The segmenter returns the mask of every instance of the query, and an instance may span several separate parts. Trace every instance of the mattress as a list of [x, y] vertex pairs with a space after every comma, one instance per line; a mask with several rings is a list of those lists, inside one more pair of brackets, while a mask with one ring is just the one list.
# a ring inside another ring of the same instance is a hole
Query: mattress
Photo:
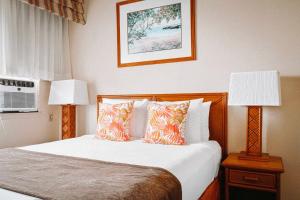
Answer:
[[[86, 135], [76, 138], [23, 147], [19, 148], [22, 149], [38, 152], [69, 156], [92, 159], [113, 162], [139, 165], [164, 168], [177, 177], [181, 184], [182, 190], [183, 200], [197, 200], [217, 175], [221, 158], [221, 146], [215, 141], [210, 141], [186, 145], [171, 145], [149, 144], [145, 143], [141, 140], [134, 140], [126, 142], [116, 142], [96, 139], [94, 135]], [[32, 197], [31, 197], [6, 190], [0, 188], [0, 199], [29, 200], [37, 199]]]

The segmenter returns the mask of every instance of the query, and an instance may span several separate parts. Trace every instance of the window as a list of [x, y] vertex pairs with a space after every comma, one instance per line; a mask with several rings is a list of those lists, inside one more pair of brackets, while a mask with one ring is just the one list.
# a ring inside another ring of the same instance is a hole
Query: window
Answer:
[[71, 68], [69, 52], [68, 22], [64, 19], [48, 12], [26, 4], [18, 0], [0, 0], [0, 75], [15, 77], [24, 77], [32, 79], [45, 80], [58, 80], [71, 78]]

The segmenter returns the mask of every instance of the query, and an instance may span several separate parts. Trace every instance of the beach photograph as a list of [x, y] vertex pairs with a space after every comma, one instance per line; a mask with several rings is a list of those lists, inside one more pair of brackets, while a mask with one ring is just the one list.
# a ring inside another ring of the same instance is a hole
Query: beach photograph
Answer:
[[131, 54], [143, 53], [150, 52], [167, 50], [178, 49], [182, 48], [182, 32], [181, 9], [181, 2], [176, 4], [166, 5], [159, 7], [152, 8], [139, 11], [132, 12], [127, 14], [127, 23], [128, 49], [128, 53]]

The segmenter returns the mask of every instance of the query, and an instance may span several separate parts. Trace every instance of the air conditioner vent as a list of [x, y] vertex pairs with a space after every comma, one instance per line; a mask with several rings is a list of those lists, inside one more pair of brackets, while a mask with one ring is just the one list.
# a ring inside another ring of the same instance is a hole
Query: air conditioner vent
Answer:
[[36, 82], [32, 81], [17, 80], [7, 79], [0, 79], [0, 112], [30, 112], [37, 111], [37, 100], [38, 94], [37, 96], [38, 91]]

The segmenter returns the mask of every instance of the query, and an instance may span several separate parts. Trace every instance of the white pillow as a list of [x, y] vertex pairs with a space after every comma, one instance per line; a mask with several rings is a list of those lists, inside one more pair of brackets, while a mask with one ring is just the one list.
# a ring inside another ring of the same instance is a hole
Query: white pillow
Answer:
[[200, 114], [201, 112], [201, 118], [200, 122], [201, 130], [201, 136], [200, 140], [203, 141], [208, 141], [209, 139], [210, 134], [209, 131], [209, 115], [210, 111], [211, 101], [207, 102], [202, 103], [201, 109]]
[[133, 113], [132, 120], [130, 125], [131, 135], [133, 138], [143, 138], [145, 133], [147, 120], [147, 108], [149, 101], [148, 99], [139, 100], [129, 99], [113, 99], [103, 98], [102, 101], [103, 103], [110, 104], [115, 104], [122, 103], [135, 100], [134, 101], [134, 108]]
[[[207, 141], [209, 137], [208, 119], [209, 109], [209, 107], [207, 110], [208, 104], [210, 107], [210, 102], [202, 103], [203, 102], [203, 98], [199, 99], [190, 100], [190, 104], [185, 125], [184, 137], [187, 144], [200, 142], [203, 141]], [[172, 104], [176, 104], [181, 103], [187, 101], [178, 101], [174, 102], [156, 102], [156, 103], [165, 105]]]

